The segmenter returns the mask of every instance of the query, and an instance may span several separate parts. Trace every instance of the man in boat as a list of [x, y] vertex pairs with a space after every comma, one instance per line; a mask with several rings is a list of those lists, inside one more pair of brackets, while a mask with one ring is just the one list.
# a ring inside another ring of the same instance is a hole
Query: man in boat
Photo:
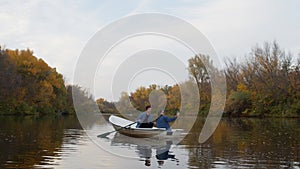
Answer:
[[164, 110], [162, 110], [160, 114], [160, 116], [156, 121], [156, 127], [160, 128], [164, 128], [169, 131], [171, 131], [171, 126], [170, 128], [169, 122], [173, 122], [174, 121], [179, 117], [180, 113], [178, 111], [177, 114], [173, 117], [171, 117], [171, 118], [167, 116], [164, 114]]
[[135, 127], [140, 128], [152, 128], [154, 124], [153, 123], [152, 121], [153, 117], [151, 113], [151, 106], [146, 106], [146, 111], [140, 114], [136, 120], [137, 124], [137, 126]]

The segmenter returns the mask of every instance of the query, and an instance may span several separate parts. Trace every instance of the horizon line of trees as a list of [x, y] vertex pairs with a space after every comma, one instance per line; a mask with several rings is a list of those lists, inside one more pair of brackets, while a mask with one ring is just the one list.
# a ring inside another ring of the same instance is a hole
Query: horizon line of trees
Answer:
[[226, 68], [223, 70], [219, 70], [213, 66], [213, 62], [208, 55], [199, 54], [187, 60], [189, 64], [188, 68], [190, 76], [190, 80], [182, 83], [171, 86], [160, 86], [153, 84], [148, 87], [141, 87], [130, 93], [123, 92], [119, 100], [115, 102], [110, 102], [102, 98], [98, 99], [97, 102], [101, 111], [111, 113], [133, 113], [137, 111], [144, 111], [146, 105], [150, 105], [149, 98], [152, 91], [159, 90], [163, 92], [167, 100], [165, 111], [172, 114], [183, 106], [192, 108], [196, 103], [181, 104], [181, 95], [187, 95], [190, 97], [195, 97], [195, 95], [186, 93], [182, 93], [181, 89], [190, 85], [194, 82], [197, 84], [200, 98], [199, 115], [206, 115], [209, 111], [211, 103], [211, 78], [205, 66], [207, 66], [214, 71], [218, 71], [226, 76], [226, 101], [224, 113], [225, 116], [249, 116], [264, 117], [268, 116], [277, 117], [300, 117], [300, 53], [297, 60], [293, 60], [293, 56], [281, 49], [276, 41], [272, 42], [265, 42], [262, 46], [256, 45], [248, 55], [244, 61], [238, 63], [236, 59], [226, 59]]
[[[122, 92], [119, 100], [115, 102], [110, 102], [102, 98], [95, 100], [101, 112], [116, 113], [136, 113], [139, 111], [144, 111], [146, 105], [150, 105], [152, 91], [157, 91], [156, 95], [157, 99], [152, 99], [152, 104], [156, 104], [157, 110], [164, 109], [169, 113], [174, 113], [181, 108], [188, 110], [192, 110], [195, 105], [199, 104], [198, 115], [207, 115], [211, 105], [211, 91], [212, 80], [208, 71], [213, 71], [224, 74], [226, 78], [226, 102], [224, 115], [233, 116], [255, 116], [300, 117], [300, 53], [297, 60], [290, 54], [281, 49], [276, 41], [263, 43], [262, 47], [258, 45], [253, 48], [244, 61], [238, 62], [234, 59], [226, 59], [226, 68], [223, 70], [218, 70], [215, 66], [210, 56], [201, 54], [196, 55], [188, 60], [188, 67], [190, 80], [171, 86], [167, 85], [161, 86], [153, 84], [148, 87], [141, 87], [130, 93]], [[71, 114], [75, 113], [73, 103], [72, 92], [77, 95], [84, 101], [86, 105], [94, 104], [92, 96], [87, 93], [85, 89], [77, 85], [65, 85], [63, 76], [41, 59], [36, 58], [31, 50], [12, 50], [0, 48], [0, 76], [1, 80], [0, 87], [0, 114]], [[199, 92], [196, 94], [191, 90], [185, 90], [192, 88], [195, 83]], [[190, 98], [186, 102], [185, 98]]]

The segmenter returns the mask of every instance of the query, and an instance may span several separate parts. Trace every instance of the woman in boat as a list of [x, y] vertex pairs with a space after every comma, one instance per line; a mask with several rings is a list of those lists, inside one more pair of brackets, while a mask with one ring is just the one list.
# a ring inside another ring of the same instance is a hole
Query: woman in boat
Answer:
[[150, 115], [151, 111], [151, 106], [146, 106], [146, 111], [140, 114], [136, 120], [137, 124], [137, 126], [135, 127], [140, 128], [152, 128], [154, 124], [153, 123], [152, 121], [153, 117], [151, 113]]
[[164, 128], [169, 131], [171, 131], [171, 126], [170, 128], [169, 122], [172, 122], [176, 120], [179, 116], [180, 115], [178, 111], [177, 114], [173, 117], [171, 118], [167, 116], [164, 114], [164, 110], [162, 110], [160, 114], [160, 116], [157, 120], [156, 123], [156, 127], [160, 128]]

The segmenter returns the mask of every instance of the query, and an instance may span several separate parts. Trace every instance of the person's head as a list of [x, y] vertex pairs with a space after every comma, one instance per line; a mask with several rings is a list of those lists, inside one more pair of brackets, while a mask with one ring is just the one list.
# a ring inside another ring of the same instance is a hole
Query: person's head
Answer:
[[149, 106], [146, 106], [146, 111], [149, 112], [151, 111], [151, 106], [147, 105]]

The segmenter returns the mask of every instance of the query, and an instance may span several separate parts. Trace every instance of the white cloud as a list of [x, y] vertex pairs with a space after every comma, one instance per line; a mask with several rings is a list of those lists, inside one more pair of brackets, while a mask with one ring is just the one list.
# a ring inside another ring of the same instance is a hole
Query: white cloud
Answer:
[[213, 1], [203, 6], [184, 7], [182, 10], [178, 9], [175, 13], [180, 16], [182, 16], [196, 26], [205, 33], [207, 37], [213, 44], [221, 57], [228, 56], [234, 56], [243, 57], [246, 53], [250, 52], [251, 47], [258, 43], [262, 43], [265, 41], [270, 41], [277, 40], [282, 47], [291, 51], [295, 55], [299, 52], [300, 24], [298, 21], [300, 19], [300, 15], [296, 6], [300, 6], [300, 2], [295, 0], [287, 2], [283, 1], [270, 1], [272, 0], [264, 1], [254, 0], [250, 1], [228, 0], [221, 0], [217, 1]]

